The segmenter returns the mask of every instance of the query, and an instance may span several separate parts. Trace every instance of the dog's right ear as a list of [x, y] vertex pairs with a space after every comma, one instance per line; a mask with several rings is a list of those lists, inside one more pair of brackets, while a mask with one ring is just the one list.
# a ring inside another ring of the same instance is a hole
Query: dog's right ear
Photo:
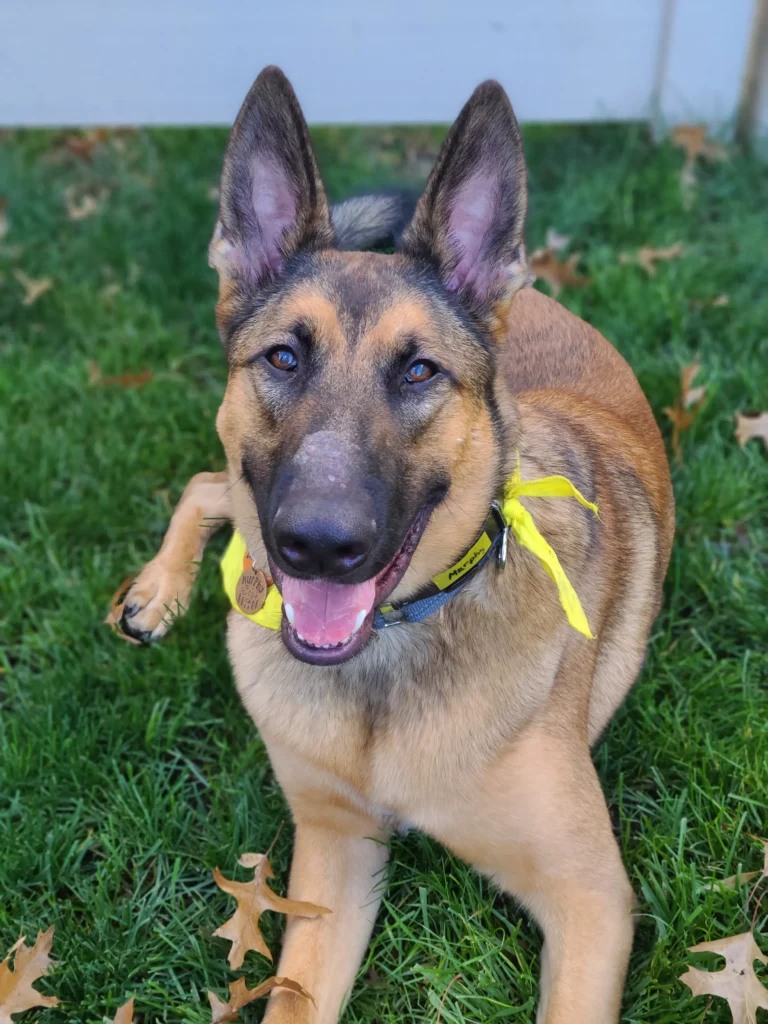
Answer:
[[280, 274], [287, 259], [301, 248], [316, 249], [333, 245], [333, 233], [327, 201], [312, 150], [307, 126], [292, 86], [279, 68], [271, 66], [261, 72], [244, 101], [233, 127], [226, 151], [220, 189], [219, 217], [209, 249], [209, 264], [220, 272], [223, 285], [240, 283], [258, 289]]

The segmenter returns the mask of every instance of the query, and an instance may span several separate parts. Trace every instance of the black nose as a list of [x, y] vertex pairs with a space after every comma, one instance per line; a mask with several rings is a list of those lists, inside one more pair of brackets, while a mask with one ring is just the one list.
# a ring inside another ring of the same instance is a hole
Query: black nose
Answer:
[[359, 509], [350, 504], [342, 505], [332, 501], [288, 501], [279, 508], [273, 523], [273, 535], [277, 550], [287, 569], [309, 576], [342, 577], [361, 567], [371, 553], [375, 538], [375, 524], [369, 507]]

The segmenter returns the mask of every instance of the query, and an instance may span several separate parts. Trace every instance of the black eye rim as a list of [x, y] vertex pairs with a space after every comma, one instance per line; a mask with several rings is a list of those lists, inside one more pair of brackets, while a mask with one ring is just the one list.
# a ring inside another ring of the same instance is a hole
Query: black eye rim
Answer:
[[[439, 367], [433, 360], [426, 358], [418, 357], [410, 360], [407, 368], [403, 374], [403, 383], [410, 387], [422, 387], [429, 384], [442, 373]], [[416, 380], [412, 379], [409, 372], [415, 367], [421, 365], [427, 367], [430, 371], [429, 376]]]

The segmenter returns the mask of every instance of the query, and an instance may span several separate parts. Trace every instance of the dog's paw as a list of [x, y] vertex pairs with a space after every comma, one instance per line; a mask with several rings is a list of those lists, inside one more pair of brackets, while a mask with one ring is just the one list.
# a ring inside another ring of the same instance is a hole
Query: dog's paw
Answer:
[[197, 565], [169, 567], [161, 558], [157, 557], [146, 564], [126, 594], [120, 628], [131, 637], [146, 642], [158, 641], [166, 634], [174, 621], [186, 612], [197, 570]]

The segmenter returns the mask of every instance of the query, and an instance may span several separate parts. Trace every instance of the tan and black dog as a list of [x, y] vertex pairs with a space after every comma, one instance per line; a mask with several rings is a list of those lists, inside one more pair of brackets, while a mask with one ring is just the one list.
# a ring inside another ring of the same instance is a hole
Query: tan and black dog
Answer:
[[[332, 218], [296, 97], [282, 72], [270, 67], [258, 77], [236, 121], [226, 153], [219, 216], [209, 255], [221, 278], [217, 320], [229, 359], [229, 378], [216, 425], [227, 455], [227, 473], [201, 474], [189, 483], [158, 556], [147, 565], [127, 597], [125, 627], [137, 635], [159, 637], [169, 625], [168, 608], [187, 605], [195, 566], [215, 525], [232, 518], [250, 561], [274, 578], [278, 629], [231, 610], [227, 640], [239, 693], [262, 734], [297, 827], [289, 895], [332, 908], [328, 917], [289, 921], [278, 971], [310, 989], [317, 1007], [288, 991], [274, 991], [266, 1016], [271, 1024], [331, 1024], [338, 1019], [370, 937], [390, 830], [407, 823], [434, 836], [525, 905], [544, 930], [539, 1023], [604, 1024], [617, 1021], [632, 938], [632, 896], [589, 751], [637, 677], [660, 598], [673, 535], [673, 500], [663, 441], [631, 369], [602, 335], [530, 286], [525, 252], [526, 172], [518, 125], [503, 89], [492, 81], [478, 87], [454, 124], [395, 254], [353, 252], [355, 206]], [[593, 639], [572, 627], [542, 561], [499, 524], [508, 481], [560, 477], [561, 496], [523, 496], [521, 506], [554, 551], [583, 608]], [[453, 565], [459, 583], [445, 591], [439, 575]], [[599, 519], [574, 496], [575, 490], [599, 507]]]

